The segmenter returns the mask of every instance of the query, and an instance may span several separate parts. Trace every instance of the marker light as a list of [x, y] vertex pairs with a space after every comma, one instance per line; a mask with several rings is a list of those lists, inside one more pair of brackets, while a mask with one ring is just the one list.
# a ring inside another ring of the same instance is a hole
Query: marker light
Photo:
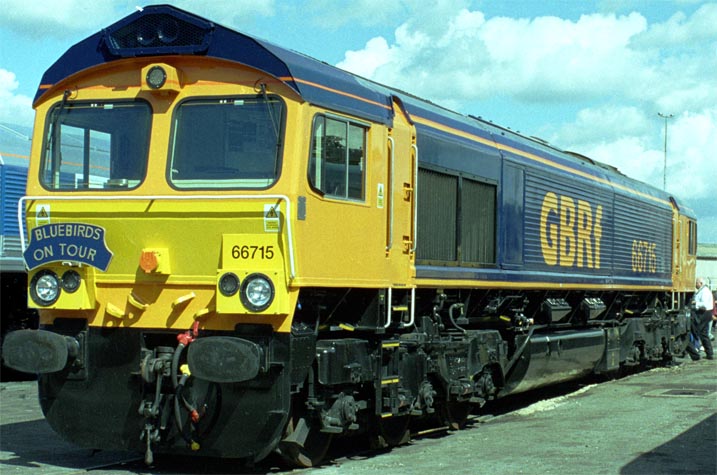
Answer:
[[225, 296], [232, 296], [236, 294], [239, 289], [239, 280], [237, 276], [233, 273], [224, 273], [219, 280], [219, 291]]
[[140, 74], [141, 90], [164, 95], [170, 93], [178, 93], [182, 87], [180, 79], [180, 71], [171, 65], [166, 63], [155, 63], [144, 66], [141, 70]]
[[62, 287], [65, 291], [69, 293], [73, 293], [79, 289], [81, 282], [81, 276], [77, 271], [73, 270], [67, 270], [62, 276]]
[[245, 278], [241, 288], [241, 292], [240, 296], [243, 304], [248, 309], [255, 312], [259, 312], [264, 310], [270, 306], [274, 298], [275, 293], [273, 284], [269, 278], [263, 274], [255, 273]]
[[154, 66], [149, 69], [146, 75], [146, 81], [148, 86], [152, 89], [160, 89], [165, 83], [167, 79], [167, 74], [165, 70], [160, 66]]
[[34, 302], [41, 306], [48, 306], [54, 303], [59, 297], [61, 289], [60, 282], [56, 274], [49, 270], [42, 270], [33, 276], [30, 286], [30, 295]]

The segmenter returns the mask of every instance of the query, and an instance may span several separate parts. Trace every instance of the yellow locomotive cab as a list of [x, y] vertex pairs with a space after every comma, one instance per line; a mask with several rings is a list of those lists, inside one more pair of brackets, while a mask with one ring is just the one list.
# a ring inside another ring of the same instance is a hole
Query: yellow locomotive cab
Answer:
[[[128, 63], [103, 86], [95, 85], [91, 76], [77, 83], [70, 103], [63, 92], [58, 103], [48, 100], [38, 109], [47, 113], [49, 131], [35, 139], [48, 145], [35, 171], [41, 177], [21, 204], [28, 212], [29, 255], [34, 259], [30, 279], [45, 271], [57, 274], [56, 297], [44, 300], [36, 296], [49, 277], [31, 285], [29, 305], [43, 310], [43, 321], [50, 323], [59, 315], [52, 310], [84, 310], [90, 326], [129, 326], [139, 324], [146, 328], [191, 328], [194, 319], [202, 319], [202, 327], [227, 330], [240, 322], [270, 323], [276, 331], [288, 331], [296, 291], [289, 288], [297, 272], [291, 221], [287, 219], [293, 201], [280, 191], [291, 191], [277, 184], [281, 175], [285, 102], [243, 86], [212, 87], [220, 93], [215, 99], [192, 98], [206, 94], [207, 86], [192, 80], [192, 65], [177, 68], [165, 63]], [[70, 291], [61, 277], [65, 270], [75, 266], [81, 288]], [[237, 292], [222, 292], [223, 277], [229, 273], [237, 276]], [[163, 79], [162, 84], [148, 85], [153, 67]], [[228, 133], [243, 126], [251, 128], [230, 140]], [[97, 234], [89, 239], [77, 234], [78, 229]], [[134, 86], [125, 83], [134, 69]], [[217, 83], [230, 71], [217, 72]], [[172, 142], [160, 140], [171, 130]]]

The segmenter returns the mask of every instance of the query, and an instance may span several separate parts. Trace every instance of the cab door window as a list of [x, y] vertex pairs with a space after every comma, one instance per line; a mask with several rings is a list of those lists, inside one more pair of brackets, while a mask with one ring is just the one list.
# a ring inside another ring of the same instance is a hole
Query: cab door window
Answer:
[[367, 127], [363, 125], [340, 118], [319, 115], [314, 120], [309, 171], [309, 179], [313, 188], [328, 196], [348, 200], [365, 200], [365, 159]]

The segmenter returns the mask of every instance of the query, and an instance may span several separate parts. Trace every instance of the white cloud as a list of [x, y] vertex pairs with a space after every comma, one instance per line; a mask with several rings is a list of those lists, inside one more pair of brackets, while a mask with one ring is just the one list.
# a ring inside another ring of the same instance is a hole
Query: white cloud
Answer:
[[[348, 51], [338, 66], [359, 74], [371, 73], [373, 79], [411, 92], [443, 104], [485, 99], [497, 95], [506, 95], [525, 102], [563, 103], [573, 101], [600, 100], [614, 96], [672, 111], [691, 110], [705, 103], [717, 103], [717, 87], [704, 79], [717, 70], [717, 29], [706, 27], [705, 18], [717, 25], [717, 4], [704, 6], [689, 18], [677, 15], [664, 24], [648, 25], [646, 18], [635, 12], [628, 15], [600, 14], [583, 15], [575, 21], [548, 16], [529, 19], [500, 17], [487, 18], [480, 11], [435, 9], [433, 21], [427, 23], [411, 18], [395, 29], [393, 39], [375, 36], [360, 50]], [[693, 35], [709, 42], [680, 41]]]
[[276, 0], [264, 0], [260, 1], [252, 0], [171, 0], [157, 3], [167, 3], [211, 20], [228, 27], [234, 27], [241, 28], [241, 26], [247, 24], [249, 19], [256, 16], [272, 17], [276, 12]]
[[32, 103], [32, 98], [16, 93], [15, 92], [19, 86], [19, 84], [14, 73], [0, 67], [0, 122], [5, 122], [18, 124], [28, 126], [32, 126], [34, 114], [31, 103]]
[[3, 0], [3, 14], [0, 18], [0, 27], [23, 34], [28, 37], [39, 39], [44, 38], [59, 38], [63, 39], [75, 37], [78, 33], [87, 34], [88, 30], [94, 31], [113, 22], [117, 16], [114, 5], [118, 2], [90, 2], [83, 0], [55, 0], [51, 3], [23, 0]]
[[717, 4], [711, 3], [701, 6], [694, 14], [689, 17], [682, 12], [677, 12], [665, 22], [652, 25], [649, 30], [638, 36], [634, 40], [635, 44], [645, 48], [654, 45], [661, 45], [684, 46], [692, 48], [699, 48], [706, 42], [715, 40], [717, 36]]
[[675, 118], [673, 124], [668, 124], [668, 154], [667, 161], [668, 179], [671, 184], [668, 188], [674, 187], [674, 191], [683, 194], [687, 194], [693, 198], [703, 198], [712, 200], [714, 212], [717, 181], [717, 106], [697, 113], [691, 113], [687, 112]]
[[[22, 0], [3, 0], [3, 14], [0, 18], [0, 27], [19, 33], [29, 38], [44, 39], [51, 38], [64, 39], [87, 36], [134, 12], [137, 6], [144, 6], [153, 2], [138, 2], [131, 0], [109, 0], [97, 1], [75, 0], [54, 0], [51, 5], [46, 2]], [[240, 25], [246, 22], [246, 18], [253, 15], [270, 16], [274, 14], [276, 9], [275, 0], [167, 0], [159, 3], [171, 4], [183, 9], [210, 18], [228, 26]]]
[[642, 137], [632, 137], [626, 136], [609, 142], [604, 141], [593, 145], [581, 144], [577, 145], [583, 154], [601, 162], [614, 166], [624, 174], [630, 177], [645, 182], [652, 183], [661, 188], [663, 180], [663, 151], [652, 148]]
[[599, 107], [582, 109], [578, 112], [574, 121], [563, 126], [550, 140], [557, 143], [593, 143], [599, 141], [608, 141], [617, 140], [629, 136], [643, 136], [653, 132], [656, 123], [655, 118], [646, 116], [645, 112], [634, 106], [620, 106], [607, 105]]
[[399, 16], [404, 16], [407, 11], [412, 11], [415, 4], [422, 0], [395, 1], [375, 0], [313, 0], [304, 4], [293, 4], [295, 8], [302, 9], [311, 16], [312, 23], [323, 29], [334, 30], [359, 26], [374, 26], [387, 23]]
[[360, 51], [347, 51], [343, 62], [337, 64], [338, 68], [349, 69], [354, 73], [364, 77], [373, 77], [376, 69], [391, 61], [391, 52], [387, 42], [383, 37], [376, 37], [371, 39], [366, 43], [366, 47]]
[[[664, 120], [656, 115], [649, 117], [632, 108], [615, 109], [610, 107], [595, 110], [589, 109], [580, 111], [577, 121], [562, 128], [551, 140], [566, 148], [577, 150], [594, 159], [614, 166], [628, 176], [654, 185], [661, 188], [665, 177]], [[668, 136], [666, 177], [668, 191], [696, 200], [713, 199], [717, 180], [717, 107], [697, 112], [687, 112], [668, 120], [667, 132]]]
[[[532, 19], [518, 19], [499, 17], [487, 19], [481, 12], [464, 10], [433, 20], [430, 27], [410, 19], [395, 30], [395, 42], [382, 49], [383, 57], [377, 58], [376, 37], [362, 51], [349, 51], [339, 66], [355, 72], [373, 60], [381, 65], [374, 69], [374, 79], [406, 89], [440, 102], [462, 98], [467, 100], [484, 98], [494, 94], [507, 94], [526, 101], [559, 101], [604, 95], [650, 76], [650, 69], [640, 70], [645, 60], [629, 48], [630, 38], [646, 29], [646, 19], [637, 13], [618, 17], [611, 15], [585, 15], [575, 22], [555, 17], [540, 17]], [[416, 82], [416, 77], [427, 79]]]

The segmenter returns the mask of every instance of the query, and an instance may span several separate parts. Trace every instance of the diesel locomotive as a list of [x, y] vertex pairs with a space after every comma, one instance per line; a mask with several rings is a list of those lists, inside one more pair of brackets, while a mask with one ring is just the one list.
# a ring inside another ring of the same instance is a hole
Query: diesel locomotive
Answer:
[[24, 259], [28, 270], [28, 304], [40, 312], [40, 329], [10, 332], [2, 346], [6, 365], [38, 375], [41, 409], [55, 432], [80, 446], [141, 451], [151, 463], [154, 453], [181, 453], [259, 461], [275, 451], [299, 467], [318, 464], [334, 437], [367, 437], [384, 447], [405, 443], [413, 423], [430, 421], [461, 429], [472, 409], [499, 397], [594, 374], [614, 375], [627, 366], [666, 361], [686, 350], [688, 322], [687, 299], [693, 290], [697, 218], [676, 196], [629, 178], [615, 168], [471, 116], [465, 116], [171, 6], [161, 5], [143, 8], [73, 46], [45, 72], [34, 100], [36, 115], [27, 190], [18, 207]]

